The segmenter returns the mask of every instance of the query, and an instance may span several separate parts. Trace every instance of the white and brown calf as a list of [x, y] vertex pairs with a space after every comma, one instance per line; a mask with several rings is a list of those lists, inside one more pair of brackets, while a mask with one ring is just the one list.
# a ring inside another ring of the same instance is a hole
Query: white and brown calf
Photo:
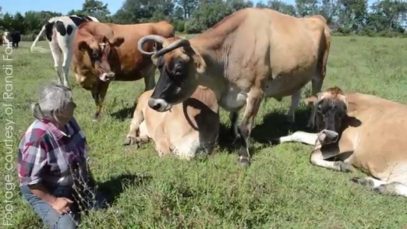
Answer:
[[84, 16], [71, 15], [67, 16], [63, 16], [53, 17], [48, 20], [46, 24], [44, 24], [41, 30], [34, 41], [31, 47], [31, 52], [33, 52], [35, 46], [38, 41], [44, 32], [46, 35], [54, 62], [54, 67], [57, 73], [59, 82], [65, 86], [69, 88], [68, 79], [68, 75], [73, 53], [72, 45], [78, 26], [84, 22], [88, 21], [92, 21], [99, 22], [96, 18], [89, 16]]

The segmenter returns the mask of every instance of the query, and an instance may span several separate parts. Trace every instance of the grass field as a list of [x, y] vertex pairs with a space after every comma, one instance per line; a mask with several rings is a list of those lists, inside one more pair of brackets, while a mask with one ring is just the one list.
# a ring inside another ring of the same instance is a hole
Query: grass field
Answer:
[[[91, 212], [83, 218], [81, 226], [85, 228], [403, 228], [407, 227], [407, 198], [379, 195], [351, 182], [352, 177], [364, 175], [358, 172], [346, 174], [312, 166], [309, 162], [311, 147], [296, 143], [273, 146], [269, 143], [270, 139], [305, 127], [309, 112], [303, 104], [298, 112], [296, 124], [291, 126], [284, 122], [289, 102], [288, 97], [280, 103], [270, 98], [263, 103], [251, 139], [254, 154], [251, 167], [244, 169], [237, 164], [237, 155], [230, 151], [230, 142], [225, 132], [229, 124], [227, 113], [222, 111], [222, 131], [219, 146], [212, 155], [191, 161], [182, 161], [171, 157], [159, 158], [154, 151], [151, 143], [138, 149], [121, 146], [127, 132], [135, 99], [144, 89], [143, 82], [113, 82], [109, 89], [103, 118], [95, 124], [91, 118], [95, 108], [90, 93], [76, 85], [71, 77], [74, 88], [74, 99], [78, 105], [75, 116], [86, 133], [90, 148], [91, 168], [100, 187], [111, 200], [109, 209]], [[407, 39], [396, 38], [334, 37], [332, 44], [324, 88], [336, 85], [347, 91], [356, 91], [372, 94], [403, 103], [407, 103]], [[17, 145], [19, 137], [32, 121], [29, 105], [35, 99], [38, 88], [48, 82], [56, 79], [51, 54], [46, 52], [29, 53], [29, 43], [22, 43], [22, 47], [13, 52], [13, 88], [15, 95], [12, 118], [15, 122], [14, 138]], [[35, 214], [22, 200], [16, 187], [11, 201], [14, 207], [12, 216], [13, 228], [38, 228], [41, 224]], [[0, 117], [2, 134], [7, 116], [1, 107]], [[0, 196], [2, 205], [6, 202], [6, 189], [1, 185]], [[5, 155], [5, 145], [0, 147], [2, 162]], [[0, 164], [0, 174], [10, 173]], [[1, 85], [4, 85], [4, 71], [1, 72]], [[1, 207], [0, 215], [4, 216], [5, 208]], [[303, 94], [310, 93], [308, 85]], [[48, 47], [43, 41], [39, 46]]]

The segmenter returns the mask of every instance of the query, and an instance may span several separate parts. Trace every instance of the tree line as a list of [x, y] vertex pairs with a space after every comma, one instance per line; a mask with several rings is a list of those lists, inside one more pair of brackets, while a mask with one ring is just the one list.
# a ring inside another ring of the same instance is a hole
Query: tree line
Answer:
[[[338, 33], [347, 34], [378, 35], [395, 35], [406, 34], [407, 26], [407, 1], [397, 0], [377, 0], [370, 5], [367, 0], [298, 0], [292, 5], [280, 0], [270, 0], [266, 2], [260, 2], [255, 5], [251, 1], [243, 0], [126, 0], [118, 11], [113, 15], [108, 9], [108, 5], [96, 0], [85, 0], [81, 9], [68, 11], [68, 14], [87, 15], [94, 16], [102, 22], [110, 22], [123, 24], [134, 23], [139, 23], [162, 20], [169, 20], [175, 27], [178, 32], [197, 33], [209, 28], [224, 17], [240, 9], [248, 7], [271, 8], [286, 14], [300, 17], [309, 15], [320, 14], [326, 17], [331, 28]], [[26, 35], [28, 40], [33, 38], [34, 34], [38, 33], [45, 21], [51, 17], [60, 15], [62, 13], [46, 11], [28, 11], [23, 14], [19, 13], [14, 14], [2, 13], [0, 7], [0, 30], [12, 31], [17, 30]]]

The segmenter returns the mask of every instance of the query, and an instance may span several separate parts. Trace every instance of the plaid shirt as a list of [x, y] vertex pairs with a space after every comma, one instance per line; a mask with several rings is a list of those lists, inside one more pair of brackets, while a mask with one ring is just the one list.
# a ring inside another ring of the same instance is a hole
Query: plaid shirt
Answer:
[[77, 177], [84, 177], [88, 178], [86, 146], [86, 140], [84, 135], [79, 126], [73, 117], [64, 127], [64, 131], [59, 130], [55, 125], [48, 121], [35, 120], [25, 133], [21, 140], [18, 151], [18, 172], [20, 185], [30, 185], [40, 183], [47, 187], [54, 187], [57, 185], [67, 186], [68, 187], [73, 185], [73, 180]]

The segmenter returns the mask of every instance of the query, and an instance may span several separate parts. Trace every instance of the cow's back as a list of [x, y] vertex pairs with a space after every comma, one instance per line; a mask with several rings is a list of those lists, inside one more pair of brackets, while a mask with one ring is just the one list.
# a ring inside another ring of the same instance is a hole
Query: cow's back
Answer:
[[[268, 84], [265, 91], [267, 96], [280, 97], [290, 95], [311, 80], [316, 73], [318, 59], [320, 55], [320, 38], [324, 32], [325, 27], [316, 23], [312, 28], [306, 20], [286, 15], [270, 9], [256, 9], [250, 8], [248, 9], [239, 11], [234, 20], [239, 21], [240, 24], [236, 31], [233, 35], [229, 35], [226, 41], [230, 43], [230, 48], [227, 54], [228, 55], [225, 74], [227, 78], [234, 82], [244, 82], [239, 87], [252, 84], [261, 77], [267, 78]], [[253, 74], [253, 69], [256, 69], [257, 74]]]
[[405, 139], [405, 134], [407, 131], [407, 106], [403, 104], [397, 103], [374, 96], [355, 93], [346, 95], [348, 102], [349, 115], [351, 118], [350, 126], [341, 135], [351, 140], [354, 148], [353, 162], [359, 167], [377, 177], [381, 177], [389, 175], [391, 167], [400, 164], [407, 164], [407, 142]]

